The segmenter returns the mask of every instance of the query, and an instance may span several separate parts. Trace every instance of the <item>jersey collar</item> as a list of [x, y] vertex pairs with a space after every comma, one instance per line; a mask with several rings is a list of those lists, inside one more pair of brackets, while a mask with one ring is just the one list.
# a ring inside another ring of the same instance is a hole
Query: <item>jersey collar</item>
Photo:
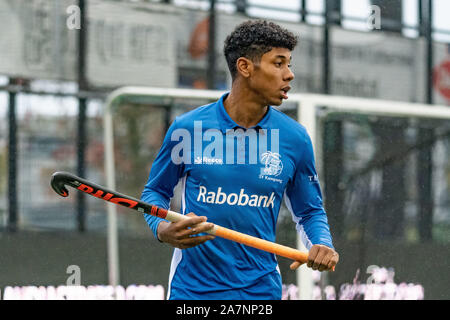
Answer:
[[[225, 134], [227, 130], [232, 129], [240, 128], [245, 130], [247, 129], [237, 124], [228, 114], [224, 106], [223, 102], [229, 93], [229, 92], [223, 94], [220, 98], [216, 104], [218, 123], [219, 123], [220, 129]], [[266, 113], [261, 121], [256, 125], [248, 129], [269, 129], [269, 121], [272, 111], [272, 107], [269, 105]]]

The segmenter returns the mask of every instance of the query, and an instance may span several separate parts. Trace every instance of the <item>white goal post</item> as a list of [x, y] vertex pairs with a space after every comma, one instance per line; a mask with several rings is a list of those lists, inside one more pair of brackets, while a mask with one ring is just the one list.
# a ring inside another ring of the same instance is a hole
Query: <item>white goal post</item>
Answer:
[[[319, 108], [328, 110], [395, 117], [418, 117], [450, 120], [450, 107], [393, 101], [314, 94], [290, 94], [288, 102], [297, 104], [298, 120], [307, 130], [312, 140], [317, 159], [321, 161], [317, 153], [317, 117]], [[200, 90], [188, 89], [140, 87], [129, 87], [120, 88], [111, 92], [105, 100], [103, 114], [105, 154], [105, 172], [107, 188], [115, 190], [115, 171], [113, 125], [113, 106], [118, 105], [121, 101], [131, 97], [147, 98], [174, 99], [187, 98], [194, 99], [217, 100], [225, 91]], [[107, 228], [108, 266], [109, 284], [113, 286], [119, 285], [119, 261], [116, 205], [108, 203], [107, 208], [108, 217]], [[312, 270], [303, 265], [297, 271], [297, 282], [300, 299], [312, 299], [313, 293], [313, 285]], [[306, 250], [297, 236], [297, 246], [299, 250]]]

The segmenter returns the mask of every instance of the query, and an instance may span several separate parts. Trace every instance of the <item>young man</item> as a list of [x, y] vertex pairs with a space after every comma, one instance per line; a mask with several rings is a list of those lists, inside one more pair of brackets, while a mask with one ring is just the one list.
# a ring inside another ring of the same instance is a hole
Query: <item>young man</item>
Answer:
[[[275, 255], [204, 233], [213, 226], [207, 220], [225, 227], [271, 241], [275, 241], [276, 224], [281, 204], [284, 200], [309, 251], [307, 266], [315, 270], [328, 271], [338, 262], [338, 255], [333, 246], [315, 167], [312, 145], [309, 136], [302, 126], [284, 114], [271, 107], [280, 105], [290, 89], [289, 83], [295, 78], [290, 69], [291, 53], [297, 43], [297, 36], [273, 23], [262, 21], [248, 21], [238, 26], [225, 40], [224, 52], [232, 77], [232, 89], [216, 102], [196, 109], [176, 118], [169, 129], [159, 152], [153, 164], [149, 178], [142, 195], [142, 200], [167, 209], [175, 187], [180, 180], [182, 187], [182, 211], [192, 217], [186, 221], [171, 223], [147, 214], [145, 218], [157, 239], [175, 247], [170, 272], [168, 299], [281, 299], [282, 282]], [[293, 262], [291, 269], [299, 268], [300, 262]]]

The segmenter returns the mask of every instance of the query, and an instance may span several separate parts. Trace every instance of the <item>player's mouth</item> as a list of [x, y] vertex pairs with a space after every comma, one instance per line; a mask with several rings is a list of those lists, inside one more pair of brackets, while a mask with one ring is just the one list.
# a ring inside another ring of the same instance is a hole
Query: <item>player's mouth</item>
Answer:
[[281, 88], [281, 95], [283, 99], [288, 99], [288, 94], [287, 96], [288, 91], [292, 88], [290, 86], [286, 86], [286, 87]]

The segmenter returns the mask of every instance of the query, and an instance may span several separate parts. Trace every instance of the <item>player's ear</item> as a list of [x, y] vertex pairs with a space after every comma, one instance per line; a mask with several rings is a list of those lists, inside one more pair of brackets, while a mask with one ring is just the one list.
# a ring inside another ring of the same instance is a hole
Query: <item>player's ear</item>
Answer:
[[244, 57], [240, 57], [236, 62], [236, 67], [239, 74], [245, 78], [249, 78], [252, 73], [254, 69], [254, 63], [249, 59]]

